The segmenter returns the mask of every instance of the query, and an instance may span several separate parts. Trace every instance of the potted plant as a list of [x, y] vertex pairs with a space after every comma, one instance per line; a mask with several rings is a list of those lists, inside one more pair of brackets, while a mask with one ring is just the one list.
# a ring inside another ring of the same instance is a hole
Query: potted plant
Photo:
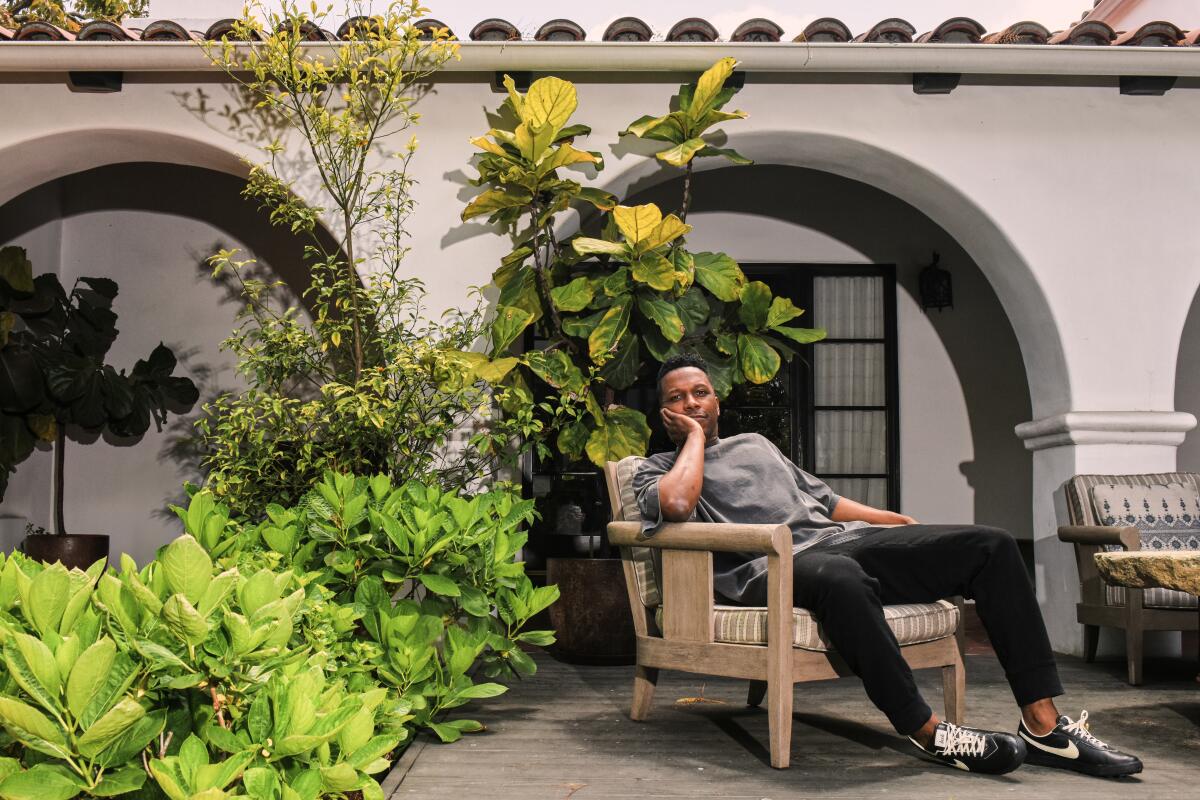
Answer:
[[[736, 164], [751, 163], [735, 151], [718, 146], [723, 135], [714, 127], [745, 116], [743, 112], [722, 110], [738, 90], [730, 80], [736, 61], [725, 57], [680, 91], [671, 109], [661, 116], [646, 115], [621, 133], [662, 144], [654, 155], [665, 165], [683, 170], [682, 200], [675, 214], [651, 204], [626, 207], [609, 193], [582, 184], [568, 169], [602, 170], [602, 155], [575, 147], [591, 128], [569, 122], [578, 105], [575, 86], [551, 75], [533, 82], [523, 95], [506, 75], [507, 96], [486, 134], [475, 139], [480, 191], [462, 212], [463, 221], [483, 217], [511, 236], [513, 247], [492, 276], [499, 293], [490, 332], [491, 354], [475, 354], [477, 368], [491, 370], [501, 409], [509, 415], [529, 415], [527, 443], [534, 465], [548, 463], [552, 446], [565, 461], [596, 466], [646, 452], [652, 435], [645, 413], [653, 403], [644, 387], [659, 363], [679, 352], [696, 351], [708, 361], [715, 388], [723, 398], [736, 384], [769, 382], [796, 346], [824, 338], [824, 331], [790, 325], [803, 311], [759, 281], [748, 282], [737, 262], [724, 253], [690, 252], [685, 245], [695, 159], [714, 157]], [[567, 568], [557, 560], [547, 566], [563, 595], [555, 612], [572, 618], [555, 621], [561, 648], [594, 629], [617, 630], [629, 618], [619, 566], [578, 559]], [[562, 236], [557, 222], [573, 208], [580, 209], [587, 235]], [[551, 476], [530, 471], [546, 490], [540, 512], [558, 515]], [[606, 621], [599, 621], [598, 597], [615, 594]], [[593, 653], [595, 660], [617, 653]], [[606, 647], [624, 647], [614, 639]]]
[[161, 428], [169, 410], [187, 412], [198, 399], [198, 390], [189, 378], [172, 376], [177, 362], [172, 350], [160, 343], [145, 360], [139, 360], [128, 374], [105, 363], [105, 357], [118, 335], [112, 304], [119, 288], [111, 279], [82, 277], [67, 292], [53, 272], [33, 277], [31, 264], [22, 248], [9, 246], [0, 251], [0, 501], [15, 467], [31, 455], [38, 441], [51, 443], [54, 455], [54, 536], [29, 535], [21, 546], [27, 554], [40, 560], [84, 568], [108, 554], [108, 535], [68, 534], [63, 521], [65, 452], [68, 428], [97, 437], [107, 431], [120, 438], [141, 438], [153, 420]]

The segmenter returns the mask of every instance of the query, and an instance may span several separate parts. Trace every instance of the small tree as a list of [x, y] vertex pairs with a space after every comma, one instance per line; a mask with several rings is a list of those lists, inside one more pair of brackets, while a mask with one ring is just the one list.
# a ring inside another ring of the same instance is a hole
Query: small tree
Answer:
[[143, 17], [149, 6], [148, 0], [73, 0], [69, 3], [58, 0], [6, 0], [0, 7], [0, 26], [13, 27], [32, 21], [42, 21], [51, 23], [70, 31], [77, 31], [84, 21], [101, 20], [118, 22], [127, 17]]
[[[714, 125], [746, 117], [743, 112], [722, 110], [738, 90], [725, 84], [737, 62], [726, 57], [680, 91], [676, 108], [663, 116], [642, 116], [622, 133], [667, 144], [656, 156], [662, 163], [685, 170], [679, 214], [664, 214], [656, 205], [622, 206], [612, 195], [560, 175], [560, 170], [577, 166], [603, 169], [601, 153], [578, 150], [573, 142], [591, 132], [586, 125], [568, 124], [577, 107], [575, 86], [554, 76], [538, 79], [523, 96], [506, 75], [507, 98], [499, 111], [501, 122], [473, 142], [480, 150], [478, 184], [487, 188], [462, 211], [463, 220], [484, 216], [509, 232], [514, 246], [492, 278], [501, 291], [491, 328], [492, 368], [503, 371], [502, 389], [532, 401], [532, 378], [551, 388], [555, 402], [535, 405], [544, 430], [557, 432], [557, 449], [572, 460], [585, 454], [595, 465], [646, 451], [650, 432], [643, 412], [611, 403], [615, 391], [631, 387], [650, 365], [683, 350], [697, 351], [708, 360], [715, 389], [724, 397], [736, 383], [767, 383], [794, 353], [794, 346], [823, 339], [825, 331], [788, 325], [804, 312], [785, 297], [775, 297], [762, 281], [748, 282], [738, 264], [725, 253], [691, 252], [684, 247], [694, 159], [719, 156], [736, 164], [751, 163], [736, 152], [715, 146]], [[600, 236], [560, 237], [555, 224], [573, 205], [605, 212]], [[547, 342], [545, 349], [521, 354], [522, 334], [533, 325]]]
[[[413, 207], [408, 166], [418, 146], [415, 137], [393, 144], [418, 121], [415, 107], [427, 78], [457, 51], [445, 30], [426, 35], [412, 24], [427, 11], [412, 0], [396, 0], [377, 16], [356, 16], [346, 41], [310, 44], [308, 34], [325, 23], [324, 12], [308, 13], [289, 0], [271, 12], [256, 4], [236, 25], [227, 39], [203, 45], [210, 58], [232, 78], [246, 104], [225, 112], [236, 129], [252, 117], [259, 136], [266, 129], [265, 162], [252, 164], [244, 194], [268, 212], [271, 221], [307, 238], [306, 258], [313, 277], [303, 293], [312, 314], [311, 322], [270, 299], [278, 286], [250, 278], [252, 261], [231, 250], [212, 256], [213, 272], [233, 275], [245, 301], [240, 328], [223, 345], [235, 354], [249, 386], [242, 394], [226, 394], [209, 403], [198, 427], [210, 488], [236, 511], [260, 510], [270, 503], [297, 503], [326, 470], [389, 475], [395, 482], [432, 478], [446, 488], [463, 488], [495, 465], [475, 448], [447, 447], [456, 432], [486, 414], [490, 401], [470, 377], [464, 380], [461, 353], [473, 347], [484, 331], [481, 309], [453, 310], [432, 321], [425, 317], [422, 282], [402, 276], [407, 218]], [[329, 222], [337, 240], [331, 247], [320, 222]]]

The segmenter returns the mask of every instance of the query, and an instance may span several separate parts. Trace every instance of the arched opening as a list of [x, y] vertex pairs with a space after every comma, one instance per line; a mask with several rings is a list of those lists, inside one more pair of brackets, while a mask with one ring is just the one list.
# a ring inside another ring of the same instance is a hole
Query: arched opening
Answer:
[[[273, 227], [254, 202], [241, 197], [245, 177], [237, 170], [182, 164], [177, 152], [171, 163], [110, 163], [55, 177], [12, 198], [0, 208], [0, 243], [25, 246], [36, 273], [56, 272], [68, 289], [79, 276], [109, 276], [121, 287], [115, 305], [121, 332], [107, 358], [114, 366], [129, 368], [162, 340], [180, 356], [182, 370], [200, 386], [202, 400], [241, 386], [231, 354], [221, 351], [220, 344], [234, 329], [242, 302], [232, 282], [213, 279], [206, 258], [219, 249], [237, 249], [258, 261], [257, 275], [268, 280], [282, 280], [292, 291], [292, 303], [308, 283], [302, 240], [281, 227]], [[166, 518], [166, 504], [182, 500], [182, 483], [199, 479], [196, 456], [184, 446], [194, 415], [175, 417], [163, 433], [152, 430], [133, 447], [102, 440], [83, 446], [71, 442], [66, 451], [67, 530], [112, 535], [112, 555], [127, 552], [142, 563], [178, 528]], [[6, 495], [0, 526], [6, 548], [20, 540], [26, 520], [48, 526], [51, 485], [49, 453], [42, 452], [20, 465]], [[333, 239], [323, 232], [327, 248], [337, 247]]]
[[[1200, 291], [1193, 298], [1182, 332], [1176, 366], [1175, 410], [1189, 412], [1200, 418]], [[1193, 429], [1178, 448], [1177, 467], [1178, 471], [1200, 472], [1200, 433]]]
[[[923, 522], [976, 522], [1005, 528], [1032, 545], [1032, 458], [1012, 429], [1031, 417], [1029, 385], [1013, 325], [979, 265], [956, 238], [916, 208], [893, 195], [865, 183], [823, 171], [776, 164], [710, 169], [694, 176], [689, 247], [695, 251], [720, 249], [731, 254], [752, 275], [756, 264], [787, 264], [799, 271], [814, 265], [841, 267], [848, 276], [877, 264], [894, 267], [896, 338], [900, 506]], [[922, 312], [917, 277], [935, 250], [953, 278], [954, 305], [951, 310]], [[656, 202], [665, 210], [679, 207], [683, 179], [673, 178], [627, 196], [626, 203]]]

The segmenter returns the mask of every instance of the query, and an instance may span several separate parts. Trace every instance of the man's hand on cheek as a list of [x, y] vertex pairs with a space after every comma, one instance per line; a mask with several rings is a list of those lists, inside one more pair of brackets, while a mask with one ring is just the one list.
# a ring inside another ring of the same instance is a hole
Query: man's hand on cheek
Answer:
[[703, 429], [698, 421], [685, 415], [674, 412], [666, 408], [661, 408], [661, 416], [664, 427], [670, 439], [677, 443], [682, 443], [693, 430], [703, 433]]

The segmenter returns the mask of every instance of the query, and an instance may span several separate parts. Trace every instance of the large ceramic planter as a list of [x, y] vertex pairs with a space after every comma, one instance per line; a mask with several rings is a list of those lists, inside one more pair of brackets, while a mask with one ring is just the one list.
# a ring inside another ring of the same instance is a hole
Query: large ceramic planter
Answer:
[[75, 568], [85, 570], [98, 560], [107, 559], [109, 555], [109, 536], [90, 534], [68, 534], [64, 535], [32, 535], [25, 538], [21, 547], [22, 551], [31, 558], [46, 563], [62, 562], [68, 569]]
[[555, 658], [570, 663], [609, 665], [624, 665], [636, 663], [636, 643], [621, 559], [552, 558], [547, 560], [547, 582], [558, 586], [561, 598], [549, 608], [550, 621], [556, 635], [556, 643], [550, 651]]

